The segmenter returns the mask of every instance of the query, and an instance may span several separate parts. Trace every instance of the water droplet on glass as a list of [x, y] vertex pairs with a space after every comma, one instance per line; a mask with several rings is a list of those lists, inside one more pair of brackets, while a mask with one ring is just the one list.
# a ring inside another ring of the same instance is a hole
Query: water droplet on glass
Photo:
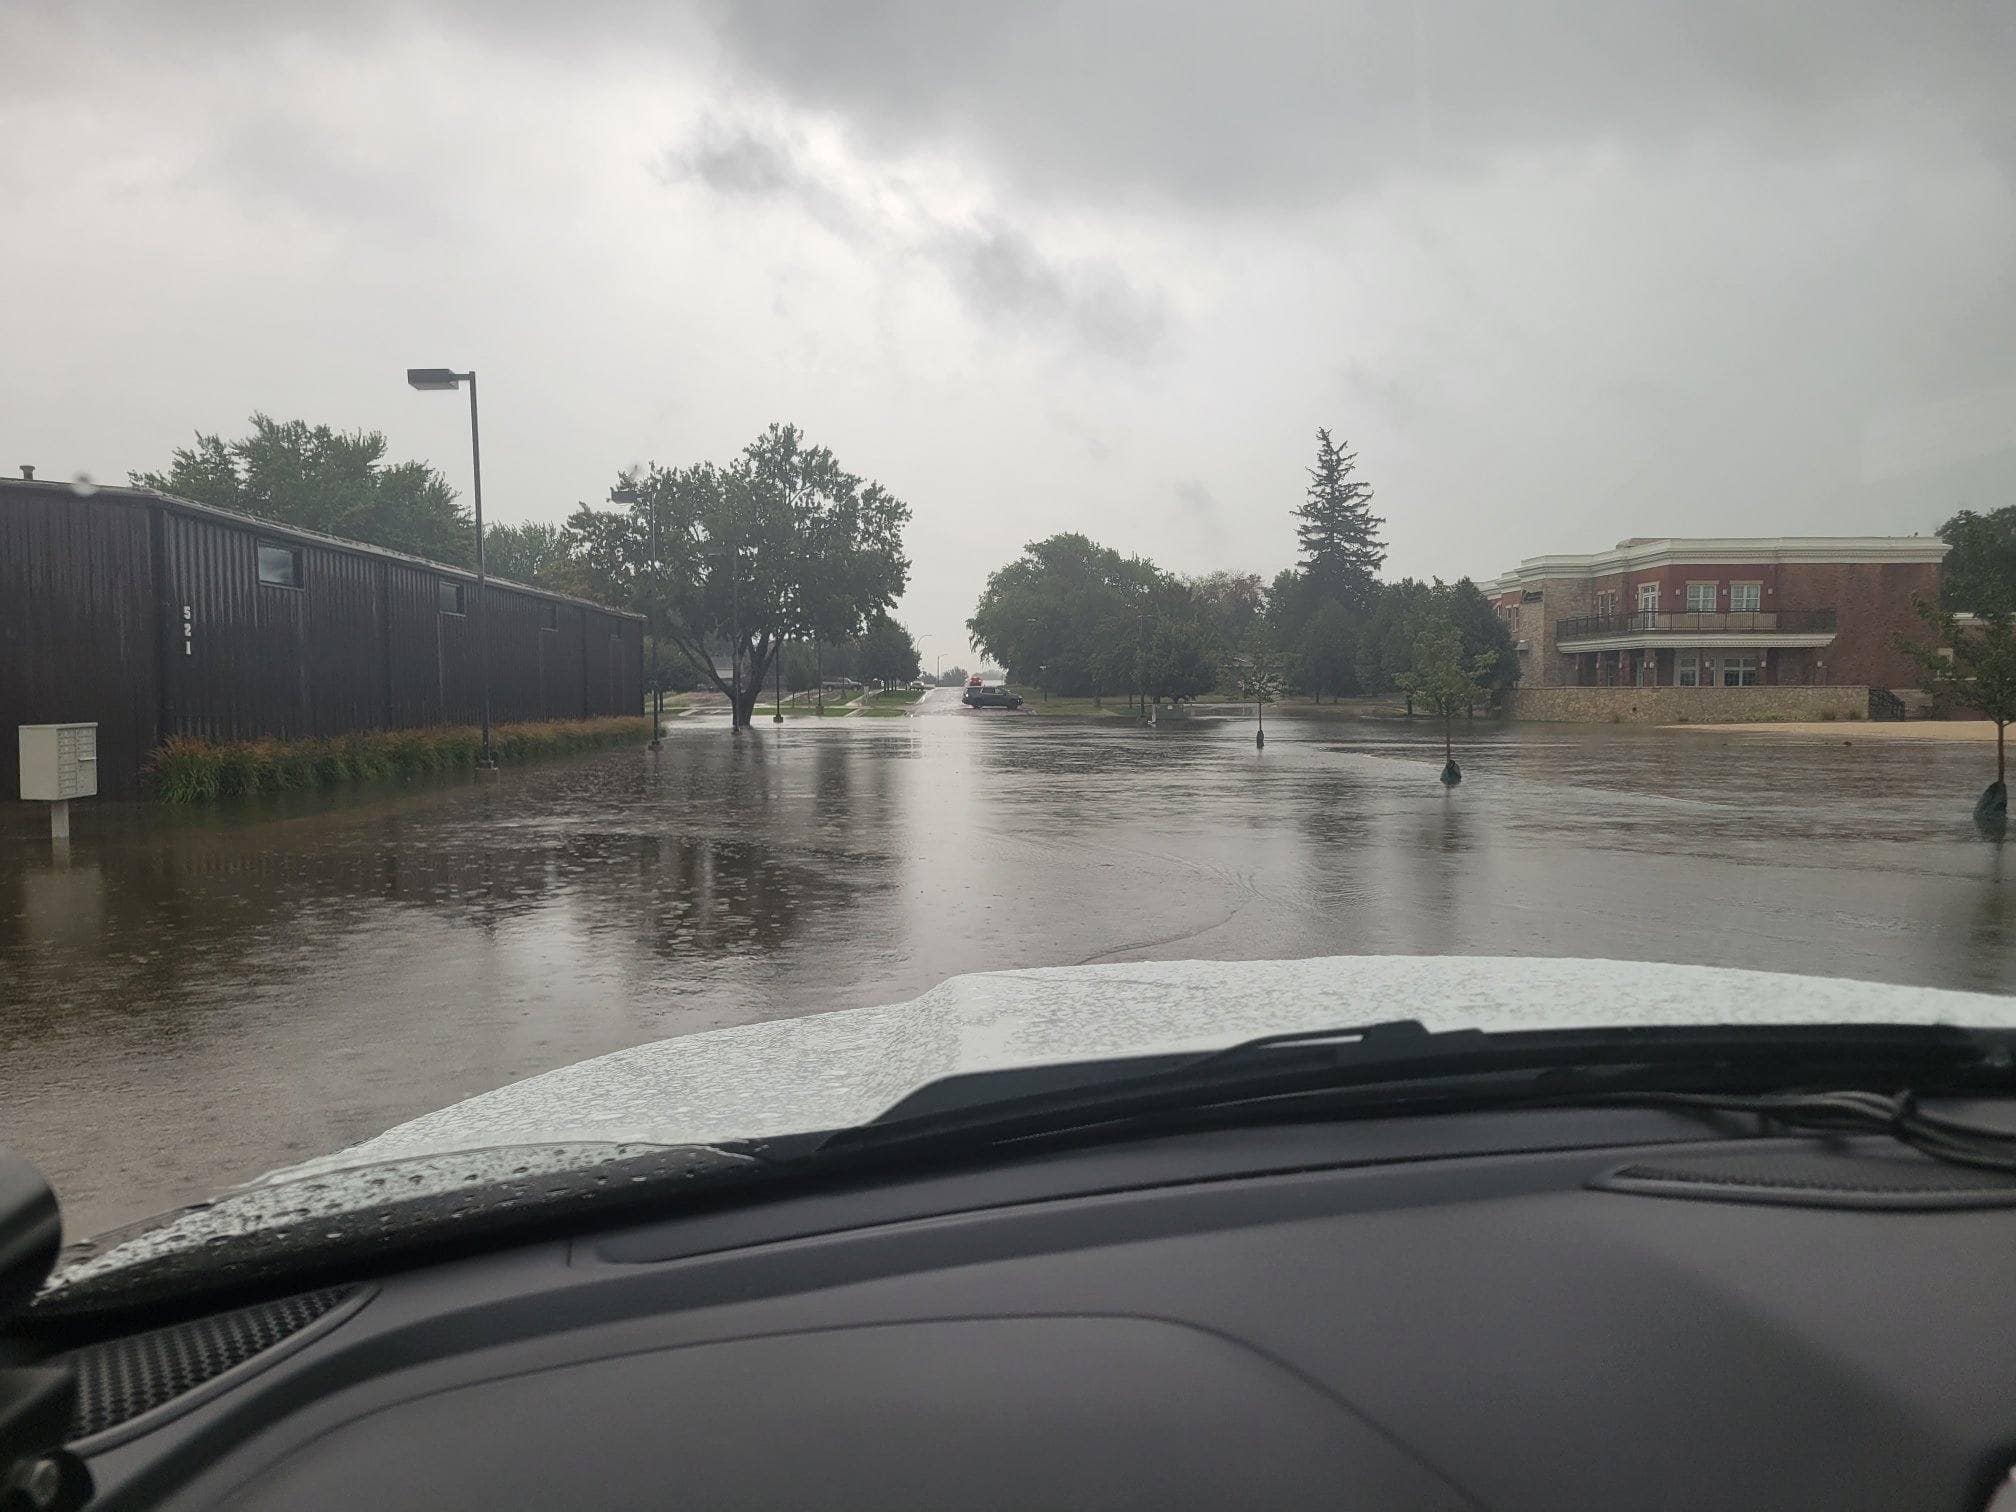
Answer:
[[81, 497], [89, 497], [98, 491], [97, 486], [88, 473], [79, 472], [72, 480], [70, 486], [74, 495]]

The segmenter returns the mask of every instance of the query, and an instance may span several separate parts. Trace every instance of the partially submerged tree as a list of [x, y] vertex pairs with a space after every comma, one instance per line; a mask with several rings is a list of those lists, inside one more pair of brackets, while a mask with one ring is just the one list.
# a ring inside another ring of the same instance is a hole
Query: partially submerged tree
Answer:
[[683, 468], [658, 467], [618, 480], [638, 497], [624, 512], [580, 507], [567, 523], [570, 548], [592, 595], [639, 609], [664, 645], [729, 698], [734, 727], [748, 727], [773, 662], [788, 639], [852, 640], [887, 613], [908, 580], [901, 535], [910, 509], [881, 486], [844, 471], [828, 449], [806, 445], [797, 427], [773, 424], [724, 469], [705, 463]]
[[1976, 816], [1987, 821], [2007, 817], [2006, 728], [2016, 717], [2016, 618], [2009, 612], [1986, 613], [1967, 619], [1920, 599], [1914, 606], [1936, 636], [1936, 643], [1926, 645], [1899, 634], [1894, 644], [1918, 665], [1925, 690], [1941, 703], [1972, 708], [1996, 725], [1996, 776], [1976, 803]]
[[1460, 627], [1445, 616], [1417, 636], [1410, 669], [1395, 679], [1402, 689], [1428, 712], [1443, 718], [1446, 761], [1441, 781], [1451, 785], [1461, 780], [1461, 772], [1453, 758], [1453, 718], [1487, 695], [1487, 680], [1498, 655], [1491, 649], [1466, 657]]
[[440, 473], [424, 462], [386, 463], [386, 436], [376, 431], [340, 431], [299, 420], [280, 422], [255, 412], [249, 434], [227, 442], [218, 434], [197, 433], [194, 447], [175, 449], [166, 472], [130, 472], [131, 483], [257, 517], [462, 566], [474, 565], [473, 519]]

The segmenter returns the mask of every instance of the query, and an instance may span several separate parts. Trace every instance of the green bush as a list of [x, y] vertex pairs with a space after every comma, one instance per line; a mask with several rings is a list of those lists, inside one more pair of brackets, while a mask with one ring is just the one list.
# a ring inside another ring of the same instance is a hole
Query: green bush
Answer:
[[[481, 731], [475, 726], [438, 726], [415, 729], [362, 732], [336, 737], [218, 742], [175, 736], [151, 753], [147, 769], [149, 784], [156, 798], [172, 804], [192, 804], [259, 794], [332, 788], [349, 784], [473, 769], [481, 752]], [[514, 764], [649, 740], [649, 719], [608, 717], [583, 720], [506, 724], [493, 727], [492, 748], [498, 762]]]

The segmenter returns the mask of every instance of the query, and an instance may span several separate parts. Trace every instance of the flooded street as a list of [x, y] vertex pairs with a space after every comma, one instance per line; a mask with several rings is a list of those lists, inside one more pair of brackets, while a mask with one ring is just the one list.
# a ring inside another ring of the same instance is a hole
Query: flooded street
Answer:
[[1270, 718], [1265, 753], [1253, 750], [1250, 722], [1197, 718], [1142, 731], [1129, 722], [954, 714], [947, 717], [804, 720], [734, 741], [718, 718], [675, 722], [660, 756], [628, 751], [467, 783], [183, 816], [112, 802], [81, 807], [67, 865], [54, 863], [38, 809], [7, 806], [0, 846], [0, 1137], [40, 1163], [64, 1195], [74, 1235], [95, 1231], [356, 1139], [454, 1100], [599, 1052], [693, 1030], [906, 998], [959, 971], [1180, 957], [1245, 958], [1375, 952], [1587, 955], [1742, 966], [2002, 991], [2016, 989], [2016, 922], [2004, 847], [1982, 841], [1967, 813], [1993, 762], [1981, 747], [1858, 741], [1856, 726], [1808, 740], [1602, 727], [1480, 725], [1461, 735], [1467, 782], [1451, 793], [1435, 782], [1440, 746], [1424, 724]]

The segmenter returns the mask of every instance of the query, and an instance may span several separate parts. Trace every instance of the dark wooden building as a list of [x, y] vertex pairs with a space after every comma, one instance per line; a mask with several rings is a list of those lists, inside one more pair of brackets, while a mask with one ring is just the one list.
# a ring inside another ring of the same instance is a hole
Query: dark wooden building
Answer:
[[[220, 740], [313, 736], [479, 719], [474, 572], [251, 518], [138, 488], [102, 488], [83, 496], [64, 483], [0, 479], [0, 801], [19, 793], [16, 725], [97, 720], [101, 795], [132, 796], [150, 749], [176, 734]], [[498, 722], [641, 714], [644, 705], [641, 618], [564, 595], [491, 580], [487, 588], [492, 718]]]

